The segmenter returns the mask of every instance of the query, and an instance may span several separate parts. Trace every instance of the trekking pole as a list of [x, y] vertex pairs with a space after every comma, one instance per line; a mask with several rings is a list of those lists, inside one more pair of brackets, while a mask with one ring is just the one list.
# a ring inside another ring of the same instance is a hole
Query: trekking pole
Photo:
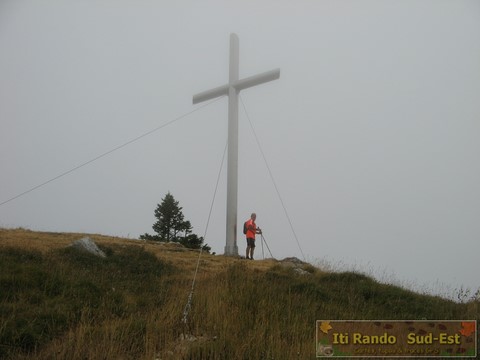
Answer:
[[263, 236], [261, 236], [262, 253], [263, 259], [264, 260], [265, 260], [264, 251], [263, 240]]
[[261, 236], [261, 237], [263, 241], [264, 241], [267, 248], [270, 254], [271, 258], [274, 258], [271, 252], [267, 242], [266, 241], [266, 240], [263, 235], [262, 233]]

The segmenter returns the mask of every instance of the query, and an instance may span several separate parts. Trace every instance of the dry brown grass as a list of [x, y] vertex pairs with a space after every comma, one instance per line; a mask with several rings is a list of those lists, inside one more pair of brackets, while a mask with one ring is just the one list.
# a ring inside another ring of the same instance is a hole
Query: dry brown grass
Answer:
[[[150, 241], [138, 240], [94, 234], [68, 233], [42, 232], [33, 231], [21, 228], [16, 229], [0, 229], [0, 247], [14, 247], [27, 250], [34, 250], [39, 251], [45, 254], [52, 250], [67, 247], [75, 241], [85, 237], [89, 237], [99, 245], [129, 245], [138, 246], [156, 255], [157, 258], [171, 263], [181, 268], [194, 272], [200, 254], [199, 250], [188, 249], [177, 243], [165, 243]], [[223, 271], [233, 264], [245, 259], [213, 255], [202, 251], [200, 258], [200, 270], [206, 274], [213, 274]], [[248, 266], [253, 269], [262, 270], [267, 270], [278, 262], [273, 259], [267, 259], [263, 260], [248, 261]]]
[[[199, 251], [187, 249], [179, 245], [128, 239], [92, 234], [35, 232], [23, 229], [0, 230], [0, 249], [16, 248], [28, 251], [34, 250], [43, 254], [38, 265], [51, 264], [51, 270], [39, 267], [39, 271], [56, 280], [58, 269], [66, 271], [66, 277], [57, 279], [62, 286], [73, 287], [88, 282], [96, 286], [107, 285], [108, 289], [101, 291], [102, 301], [111, 304], [116, 294], [121, 298], [122, 311], [119, 315], [103, 303], [95, 307], [80, 303], [81, 316], [70, 322], [68, 327], [30, 352], [13, 352], [12, 359], [104, 359], [306, 359], [315, 357], [314, 332], [316, 319], [413, 319], [418, 318], [479, 319], [478, 302], [458, 304], [442, 299], [415, 294], [400, 288], [380, 284], [366, 276], [354, 273], [326, 273], [308, 264], [300, 265], [304, 272], [297, 273], [294, 264], [270, 259], [252, 261], [203, 253], [200, 258], [200, 266], [187, 325], [182, 323], [182, 316], [192, 284], [193, 276], [199, 256]], [[64, 251], [72, 242], [86, 236], [90, 237], [99, 245], [111, 250], [109, 268], [92, 262], [82, 268], [70, 263]], [[171, 270], [147, 277], [136, 271], [139, 261], [121, 256], [139, 256], [146, 253], [148, 257], [138, 258], [154, 270], [156, 265], [169, 264]], [[7, 299], [3, 305], [4, 309], [25, 308], [25, 312], [36, 316], [28, 302], [14, 303]], [[57, 301], [58, 313], [62, 314], [63, 301], [51, 298], [40, 288], [35, 296], [43, 301]], [[36, 271], [34, 264], [14, 263], [20, 271]], [[53, 317], [57, 312], [50, 313], [48, 306], [37, 303], [39, 309]], [[7, 313], [2, 317], [8, 322], [14, 321], [14, 315]], [[142, 295], [132, 291], [138, 283], [141, 287]], [[113, 280], [122, 290], [110, 289]], [[114, 278], [105, 269], [115, 271], [119, 278]], [[89, 266], [99, 270], [98, 274], [89, 270]], [[7, 284], [15, 274], [6, 277]], [[28, 282], [26, 275], [19, 280]], [[63, 312], [66, 317], [70, 316], [67, 310]], [[157, 262], [150, 254], [162, 261]]]
[[[231, 309], [226, 302], [223, 287], [232, 288], [227, 274], [232, 267], [239, 266], [254, 272], [264, 272], [277, 265], [278, 261], [272, 259], [251, 261], [238, 258], [213, 255], [204, 252], [200, 255], [198, 250], [187, 249], [178, 244], [136, 240], [93, 234], [39, 232], [22, 229], [0, 229], [0, 248], [16, 248], [29, 251], [38, 251], [46, 256], [57, 250], [66, 248], [76, 240], [88, 236], [100, 246], [116, 248], [121, 247], [139, 247], [181, 270], [170, 277], [177, 284], [169, 289], [168, 299], [161, 308], [144, 314], [130, 315], [94, 323], [89, 308], [85, 307], [80, 321], [61, 336], [55, 338], [36, 352], [35, 356], [40, 359], [49, 359], [54, 353], [56, 358], [80, 359], [133, 358], [151, 359], [156, 358], [178, 359], [188, 355], [192, 347], [217, 345], [212, 338], [225, 338], [223, 332], [230, 328], [235, 329], [238, 324], [228, 325], [234, 318], [233, 323], [237, 322], [243, 315]], [[192, 311], [189, 315], [189, 325], [185, 326], [181, 321], [198, 260], [200, 260]], [[140, 326], [138, 336], [141, 340], [128, 338], [136, 326]], [[131, 298], [131, 293], [124, 301], [134, 304], [137, 299]], [[17, 354], [17, 358], [29, 358], [30, 355]], [[195, 341], [184, 337], [185, 333], [189, 336], [195, 335]], [[236, 353], [241, 353], [243, 348], [239, 347]]]

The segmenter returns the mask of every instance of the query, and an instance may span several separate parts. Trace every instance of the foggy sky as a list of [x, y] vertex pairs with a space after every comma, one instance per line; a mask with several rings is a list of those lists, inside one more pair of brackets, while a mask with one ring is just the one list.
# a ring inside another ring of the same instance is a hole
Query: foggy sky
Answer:
[[[203, 237], [227, 136], [227, 98], [187, 114], [205, 104], [192, 105], [192, 95], [228, 82], [229, 35], [234, 31], [240, 38], [240, 78], [280, 67], [281, 79], [242, 91], [241, 95], [307, 260], [370, 272], [385, 281], [397, 281], [421, 288], [461, 287], [479, 288], [480, 141], [480, 3], [476, 1], [260, 1], [139, 1], [3, 0], [0, 4], [0, 203], [173, 120], [183, 118], [125, 147], [0, 207], [0, 227], [26, 227], [34, 230], [97, 233], [135, 238], [146, 232], [153, 234], [154, 208], [170, 190], [199, 235]], [[239, 224], [254, 211], [274, 257], [302, 256], [240, 103], [239, 178]], [[218, 253], [223, 253], [225, 243], [226, 167], [225, 163], [205, 241]], [[243, 255], [245, 242], [239, 225], [238, 245]], [[260, 242], [255, 257], [261, 257]]]

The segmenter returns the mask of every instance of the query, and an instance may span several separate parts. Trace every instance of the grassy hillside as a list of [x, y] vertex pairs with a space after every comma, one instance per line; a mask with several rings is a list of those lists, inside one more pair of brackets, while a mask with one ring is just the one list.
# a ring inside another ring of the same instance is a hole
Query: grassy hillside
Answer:
[[72, 241], [80, 239], [85, 234], [42, 233], [19, 229], [13, 230], [0, 230], [0, 358], [11, 359], [293, 359], [315, 359], [315, 319], [479, 319], [479, 301], [460, 304], [437, 297], [420, 295], [398, 287], [381, 284], [366, 276], [355, 273], [326, 273], [310, 265], [274, 260], [250, 261], [203, 254], [187, 325], [182, 323], [182, 315], [190, 289], [198, 253], [172, 244], [151, 243], [96, 235], [89, 235], [106, 254], [107, 258], [99, 258], [69, 247]]

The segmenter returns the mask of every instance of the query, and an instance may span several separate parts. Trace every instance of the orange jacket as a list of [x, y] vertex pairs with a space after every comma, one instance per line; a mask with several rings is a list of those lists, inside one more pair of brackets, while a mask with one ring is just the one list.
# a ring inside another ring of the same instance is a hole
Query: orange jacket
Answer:
[[255, 236], [257, 229], [255, 222], [251, 219], [250, 219], [246, 222], [247, 228], [246, 238], [250, 238], [255, 239]]

